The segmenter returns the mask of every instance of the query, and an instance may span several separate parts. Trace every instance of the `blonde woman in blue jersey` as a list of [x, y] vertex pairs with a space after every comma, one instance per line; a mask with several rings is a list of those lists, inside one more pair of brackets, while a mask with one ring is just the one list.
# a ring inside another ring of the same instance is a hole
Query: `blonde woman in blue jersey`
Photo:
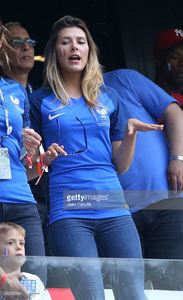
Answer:
[[[120, 100], [118, 95], [113, 89], [103, 85], [102, 72], [97, 56], [97, 48], [85, 24], [81, 19], [65, 16], [57, 21], [54, 25], [45, 50], [45, 59], [44, 86], [30, 95], [32, 124], [35, 130], [41, 134], [46, 152], [42, 158], [45, 164], [49, 165], [50, 217], [50, 245], [54, 256], [85, 257], [142, 258], [138, 234], [124, 199], [122, 189], [116, 173], [121, 173], [128, 169], [132, 161], [137, 131], [162, 130], [162, 125], [147, 124], [135, 119], [129, 119], [127, 125], [122, 123]], [[104, 300], [104, 289], [99, 264], [89, 266], [84, 265], [70, 273], [70, 283], [75, 299], [84, 300]], [[135, 264], [133, 270], [125, 271], [119, 269], [117, 280], [113, 277], [111, 281], [115, 299], [124, 299], [139, 300], [143, 299], [143, 269], [138, 270], [138, 276], [132, 273], [136, 271]]]

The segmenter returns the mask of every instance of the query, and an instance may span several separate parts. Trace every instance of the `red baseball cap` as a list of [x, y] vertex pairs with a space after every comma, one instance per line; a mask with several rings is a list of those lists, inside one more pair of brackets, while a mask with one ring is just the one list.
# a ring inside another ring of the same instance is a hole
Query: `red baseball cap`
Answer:
[[158, 54], [161, 50], [164, 50], [170, 48], [175, 45], [181, 42], [183, 42], [183, 30], [178, 28], [174, 28], [176, 29], [171, 29], [162, 31], [158, 34], [155, 40], [154, 47], [154, 54]]

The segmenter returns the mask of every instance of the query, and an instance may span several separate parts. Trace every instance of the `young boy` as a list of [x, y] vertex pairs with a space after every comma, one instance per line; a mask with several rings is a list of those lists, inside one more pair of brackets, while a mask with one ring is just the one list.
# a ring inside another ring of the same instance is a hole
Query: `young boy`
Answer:
[[[4, 257], [0, 257], [0, 265], [7, 274], [14, 273], [19, 279], [20, 277], [20, 282], [25, 288], [29, 293], [29, 299], [31, 300], [35, 299], [36, 300], [51, 300], [48, 292], [46, 291], [42, 282], [38, 276], [25, 272], [21, 273], [21, 268], [24, 263], [26, 259], [25, 254], [25, 231], [23, 227], [14, 223], [8, 222], [2, 222], [0, 225], [0, 255]], [[1, 300], [6, 298], [0, 298]]]

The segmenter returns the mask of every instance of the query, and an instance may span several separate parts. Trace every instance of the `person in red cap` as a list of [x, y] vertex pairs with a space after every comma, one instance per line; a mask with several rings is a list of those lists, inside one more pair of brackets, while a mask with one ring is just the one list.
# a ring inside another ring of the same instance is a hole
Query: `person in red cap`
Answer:
[[155, 72], [156, 70], [155, 78], [155, 82], [162, 88], [176, 99], [180, 105], [183, 110], [183, 29], [176, 28], [174, 29], [170, 29], [162, 31], [158, 34], [155, 40], [154, 47], [154, 52]]

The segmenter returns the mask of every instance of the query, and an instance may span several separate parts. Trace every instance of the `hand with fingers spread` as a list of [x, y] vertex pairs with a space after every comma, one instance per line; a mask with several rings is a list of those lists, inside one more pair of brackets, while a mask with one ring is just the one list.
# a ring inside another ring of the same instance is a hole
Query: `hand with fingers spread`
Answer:
[[134, 118], [130, 118], [129, 120], [128, 118], [127, 129], [127, 133], [128, 135], [132, 135], [137, 131], [144, 131], [144, 132], [148, 131], [159, 130], [163, 130], [164, 126], [165, 125], [151, 124], [145, 123], [139, 120]]

